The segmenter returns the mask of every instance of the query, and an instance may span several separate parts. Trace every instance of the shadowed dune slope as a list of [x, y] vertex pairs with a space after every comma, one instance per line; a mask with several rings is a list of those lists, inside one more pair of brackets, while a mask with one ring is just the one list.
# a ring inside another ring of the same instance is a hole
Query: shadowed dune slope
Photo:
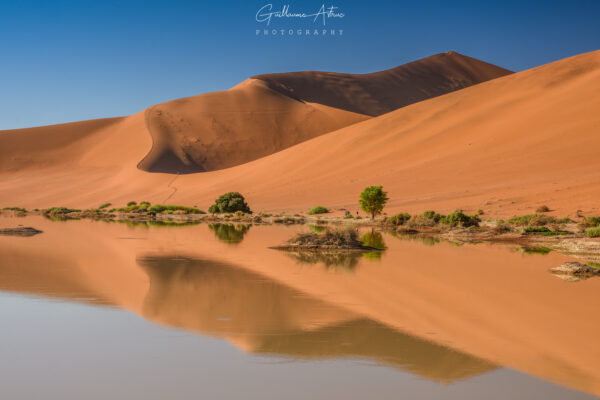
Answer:
[[152, 135], [153, 143], [152, 150], [139, 164], [140, 169], [151, 172], [188, 173], [221, 169], [245, 163], [268, 155], [317, 136], [366, 119], [366, 116], [321, 105], [301, 102], [269, 89], [263, 81], [249, 79], [229, 90], [180, 99], [150, 107], [146, 112], [147, 125]]
[[449, 52], [435, 55], [387, 70], [368, 74], [349, 74], [313, 71], [267, 74], [255, 76], [254, 78], [267, 82], [269, 87], [287, 95], [304, 101], [322, 104], [341, 109], [372, 116], [380, 115], [408, 105], [512, 73], [508, 70], [455, 52]]

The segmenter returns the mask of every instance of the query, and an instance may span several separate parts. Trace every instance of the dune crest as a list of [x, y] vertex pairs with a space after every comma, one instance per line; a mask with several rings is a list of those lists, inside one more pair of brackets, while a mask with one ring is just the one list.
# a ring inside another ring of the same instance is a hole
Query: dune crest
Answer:
[[372, 116], [377, 116], [417, 102], [441, 95], [486, 81], [510, 74], [509, 70], [451, 51], [431, 56], [390, 69], [378, 72], [365, 74], [348, 74], [329, 72], [311, 71], [257, 75], [253, 77], [266, 82], [269, 87], [291, 97], [306, 101], [318, 103], [345, 110]]

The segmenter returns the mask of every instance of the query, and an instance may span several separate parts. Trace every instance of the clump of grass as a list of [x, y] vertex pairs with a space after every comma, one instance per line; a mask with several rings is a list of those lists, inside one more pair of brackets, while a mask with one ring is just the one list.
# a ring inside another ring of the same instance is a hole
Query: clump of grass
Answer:
[[155, 204], [148, 207], [147, 210], [150, 213], [160, 213], [171, 214], [175, 213], [180, 214], [205, 214], [205, 212], [195, 207], [184, 206], [178, 205], [169, 205]]
[[587, 262], [586, 264], [590, 267], [598, 269], [600, 269], [600, 263], [596, 262]]
[[130, 213], [136, 213], [147, 212], [149, 207], [152, 205], [148, 202], [140, 202], [138, 205], [137, 203], [132, 201], [128, 203], [126, 207], [123, 207], [110, 210], [112, 211], [116, 211]]
[[128, 207], [137, 205], [137, 202], [135, 201], [129, 201], [127, 204]]
[[544, 226], [540, 227], [526, 227], [524, 230], [524, 232], [529, 233], [536, 233], [551, 232], [551, 231], [548, 227]]
[[600, 226], [596, 226], [598, 227], [587, 228], [585, 232], [587, 236], [592, 238], [599, 237], [600, 237]]
[[574, 221], [568, 217], [564, 217], [566, 218], [560, 218], [556, 220], [556, 223], [561, 224], [573, 223], [576, 221]]
[[483, 215], [484, 213], [485, 212], [481, 209], [478, 209], [477, 211], [477, 215]]
[[352, 219], [355, 217], [350, 213], [346, 214], [344, 216], [345, 219]]
[[550, 216], [543, 214], [527, 214], [529, 215], [516, 216], [509, 219], [509, 223], [520, 226], [544, 226], [556, 222], [556, 217]]
[[536, 209], [536, 213], [543, 213], [551, 211], [549, 207], [546, 205], [541, 205]]
[[5, 207], [1, 210], [13, 211], [20, 212], [25, 212], [26, 214], [27, 210], [24, 208], [18, 207]]
[[440, 222], [452, 226], [459, 226], [466, 227], [475, 226], [479, 226], [480, 218], [476, 215], [467, 215], [460, 211], [456, 211], [440, 219]]
[[386, 218], [384, 222], [385, 225], [400, 226], [405, 224], [410, 220], [411, 216], [410, 214], [406, 213], [399, 213]]
[[264, 218], [267, 218], [272, 216], [272, 214], [268, 213], [260, 213], [260, 216]]
[[497, 220], [495, 225], [493, 229], [494, 232], [499, 234], [504, 233], [510, 232], [512, 231], [512, 227], [510, 224], [503, 220]]
[[585, 217], [582, 223], [583, 227], [595, 227], [600, 226], [600, 216], [591, 216], [589, 217]]
[[419, 227], [434, 226], [438, 224], [445, 216], [432, 210], [427, 210], [421, 214], [413, 215], [408, 222], [408, 225], [412, 227]]
[[113, 204], [106, 202], [108, 203], [105, 203], [101, 204], [98, 208], [98, 210], [101, 210], [109, 207]]
[[65, 207], [51, 207], [45, 210], [44, 209], [44, 213], [49, 214], [67, 214], [77, 212], [81, 212], [81, 210], [79, 209], [72, 209]]
[[331, 212], [326, 207], [320, 206], [316, 206], [311, 209], [308, 212], [309, 215], [320, 214], [327, 213]]

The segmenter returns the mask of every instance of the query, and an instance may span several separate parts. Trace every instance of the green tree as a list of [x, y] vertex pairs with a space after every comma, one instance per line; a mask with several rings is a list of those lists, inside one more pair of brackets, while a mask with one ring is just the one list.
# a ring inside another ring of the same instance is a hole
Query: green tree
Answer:
[[359, 203], [362, 210], [370, 214], [372, 219], [377, 215], [381, 213], [388, 199], [387, 194], [382, 188], [382, 186], [369, 186], [363, 190], [363, 191], [360, 195]]
[[226, 213], [239, 211], [250, 214], [252, 213], [249, 207], [244, 198], [240, 193], [236, 192], [230, 192], [220, 196], [215, 202], [216, 203], [209, 208], [209, 213]]

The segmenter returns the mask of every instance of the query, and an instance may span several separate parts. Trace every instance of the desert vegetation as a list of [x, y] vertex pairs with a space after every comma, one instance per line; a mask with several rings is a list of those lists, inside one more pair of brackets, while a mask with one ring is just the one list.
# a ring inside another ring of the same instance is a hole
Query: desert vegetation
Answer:
[[233, 213], [238, 211], [249, 214], [253, 214], [245, 200], [244, 196], [238, 192], [229, 192], [222, 195], [216, 199], [214, 204], [210, 206], [208, 210], [210, 214], [229, 213]]
[[382, 186], [369, 186], [362, 191], [360, 195], [359, 202], [361, 209], [371, 215], [371, 219], [374, 220], [375, 216], [380, 215], [388, 200], [387, 193], [384, 191]]
[[320, 206], [316, 206], [311, 209], [308, 212], [309, 215], [322, 214], [331, 212], [326, 207]]

